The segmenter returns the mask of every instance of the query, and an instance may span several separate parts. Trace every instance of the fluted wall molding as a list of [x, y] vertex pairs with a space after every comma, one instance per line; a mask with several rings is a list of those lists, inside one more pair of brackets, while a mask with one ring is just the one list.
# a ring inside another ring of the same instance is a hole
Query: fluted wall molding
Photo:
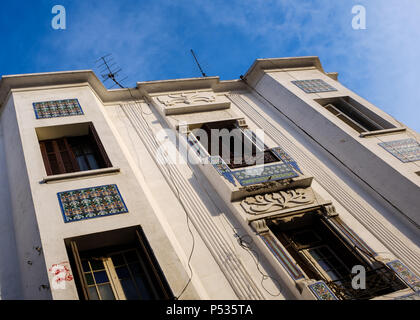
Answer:
[[158, 152], [160, 148], [143, 115], [142, 106], [136, 103], [130, 104], [120, 105], [137, 134], [142, 141], [174, 193], [182, 204], [186, 211], [190, 220], [199, 234], [239, 299], [248, 300], [260, 300], [265, 298], [262, 294], [240, 260], [235, 253], [234, 249], [213, 220], [210, 212], [188, 180], [181, 172], [177, 166], [169, 161], [164, 164], [161, 158], [164, 157], [168, 160], [168, 156], [159, 152], [160, 159], [157, 158]]

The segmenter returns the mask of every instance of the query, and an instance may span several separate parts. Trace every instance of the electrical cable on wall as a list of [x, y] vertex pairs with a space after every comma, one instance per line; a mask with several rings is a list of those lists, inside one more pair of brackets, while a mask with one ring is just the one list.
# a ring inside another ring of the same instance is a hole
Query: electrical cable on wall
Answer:
[[[191, 266], [191, 262], [192, 256], [194, 252], [195, 246], [195, 238], [190, 226], [188, 212], [180, 196], [180, 192], [174, 181], [172, 173], [170, 166], [165, 166], [168, 170], [169, 175], [172, 182], [172, 185], [175, 189], [175, 194], [185, 213], [186, 219], [187, 227], [192, 238], [192, 245], [187, 264], [190, 272], [188, 281], [179, 294], [174, 297], [176, 301], [184, 294], [187, 288], [191, 282], [193, 275], [193, 271]], [[156, 139], [153, 132], [143, 114], [150, 115], [153, 113], [145, 113], [140, 103], [140, 108], [140, 114], [146, 124], [149, 131], [150, 135], [153, 139], [156, 145], [159, 145], [159, 143]], [[138, 106], [138, 102], [132, 93], [130, 88], [124, 88], [128, 90], [136, 106]], [[129, 118], [127, 114], [126, 113], [126, 117]]]
[[[100, 58], [98, 61], [102, 61], [103, 72], [102, 77], [104, 81], [110, 79], [118, 86], [123, 89], [127, 89], [135, 105], [139, 108], [141, 117], [146, 125], [151, 137], [152, 137], [154, 143], [159, 147], [159, 143], [155, 137], [153, 131], [149, 125], [148, 121], [145, 119], [144, 114], [149, 115], [153, 114], [153, 112], [147, 113], [143, 110], [141, 103], [134, 96], [130, 88], [125, 87], [120, 83], [124, 80], [117, 80], [117, 74], [123, 69], [112, 70], [112, 65], [110, 65], [106, 58], [111, 55], [107, 55]], [[178, 300], [185, 292], [192, 280], [193, 275], [193, 271], [191, 265], [191, 260], [194, 252], [195, 246], [195, 238], [190, 225], [190, 218], [187, 210], [180, 196], [180, 192], [174, 181], [174, 180], [170, 166], [166, 166], [168, 171], [170, 179], [172, 184], [169, 186], [175, 188], [175, 194], [185, 213], [187, 226], [192, 238], [192, 243], [191, 250], [189, 255], [187, 264], [190, 272], [189, 277], [187, 282], [179, 294], [174, 297], [175, 300]], [[122, 109], [128, 119], [130, 118], [123, 107]]]

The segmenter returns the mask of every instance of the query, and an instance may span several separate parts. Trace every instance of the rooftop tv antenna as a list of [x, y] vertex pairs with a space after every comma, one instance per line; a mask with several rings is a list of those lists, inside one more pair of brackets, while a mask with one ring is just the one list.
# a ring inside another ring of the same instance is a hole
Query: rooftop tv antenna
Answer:
[[100, 70], [100, 74], [104, 83], [108, 80], [111, 80], [115, 83], [108, 89], [111, 89], [116, 86], [118, 86], [121, 88], [125, 88], [121, 83], [126, 79], [129, 77], [126, 77], [120, 80], [118, 80], [119, 75], [122, 70], [114, 61], [114, 59], [111, 54], [107, 54], [107, 55], [101, 57], [95, 62], [100, 64], [97, 66]]
[[191, 51], [191, 52], [199, 69], [203, 77], [207, 77], [207, 75], [206, 75], [201, 67], [201, 66], [198, 61], [192, 48]]

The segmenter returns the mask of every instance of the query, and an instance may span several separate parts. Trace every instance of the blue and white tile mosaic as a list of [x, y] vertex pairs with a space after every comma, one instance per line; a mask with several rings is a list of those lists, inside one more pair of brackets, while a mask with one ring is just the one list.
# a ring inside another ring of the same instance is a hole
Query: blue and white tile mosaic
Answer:
[[324, 281], [319, 281], [317, 282], [312, 284], [308, 286], [311, 291], [312, 291], [318, 300], [339, 300], [326, 284]]
[[409, 162], [416, 161], [420, 160], [420, 143], [412, 138], [408, 138], [410, 139], [405, 139], [387, 142], [378, 143], [379, 145], [398, 159], [403, 162]]
[[387, 265], [390, 268], [410, 287], [415, 291], [419, 291], [420, 289], [420, 278], [405, 266], [402, 262], [398, 260], [393, 260], [395, 261], [388, 262]]
[[55, 101], [39, 102], [33, 103], [34, 112], [37, 119], [51, 118], [60, 117], [70, 116], [83, 115], [83, 111], [77, 99], [68, 99], [66, 100], [59, 100]]
[[287, 179], [299, 176], [298, 175], [289, 164], [281, 163], [276, 163], [255, 167], [249, 167], [245, 169], [237, 170], [231, 172], [234, 176], [242, 186], [244, 186], [266, 182]]
[[290, 81], [304, 91], [306, 93], [317, 93], [324, 92], [337, 91], [337, 89], [336, 89], [324, 81], [320, 79], [314, 79], [310, 80], [300, 80]]
[[236, 187], [236, 183], [231, 170], [225, 162], [220, 156], [209, 156], [209, 161], [218, 172], [221, 175], [231, 183]]
[[287, 164], [288, 164], [292, 165], [294, 169], [295, 169], [300, 173], [302, 174], [302, 172], [297, 163], [293, 158], [280, 147], [274, 147], [276, 148], [272, 148], [271, 150], [277, 158]]
[[114, 184], [112, 185], [106, 185], [61, 192], [57, 194], [65, 223], [87, 219], [124, 213], [129, 212], [122, 198], [117, 186]]

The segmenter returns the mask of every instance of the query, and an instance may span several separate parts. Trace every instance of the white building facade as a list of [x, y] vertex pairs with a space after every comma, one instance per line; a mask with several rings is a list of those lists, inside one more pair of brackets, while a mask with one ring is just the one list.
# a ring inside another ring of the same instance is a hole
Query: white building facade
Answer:
[[[242, 79], [222, 81], [217, 77], [140, 82], [132, 89], [107, 90], [92, 71], [79, 71], [3, 76], [0, 85], [0, 201], [0, 294], [2, 299], [180, 299], [278, 300], [417, 299], [420, 288], [420, 151], [420, 135], [339, 83], [336, 73], [325, 73], [317, 57], [257, 59]], [[213, 136], [210, 132], [224, 131], [223, 137]], [[246, 149], [250, 150], [251, 159], [243, 156]]]

